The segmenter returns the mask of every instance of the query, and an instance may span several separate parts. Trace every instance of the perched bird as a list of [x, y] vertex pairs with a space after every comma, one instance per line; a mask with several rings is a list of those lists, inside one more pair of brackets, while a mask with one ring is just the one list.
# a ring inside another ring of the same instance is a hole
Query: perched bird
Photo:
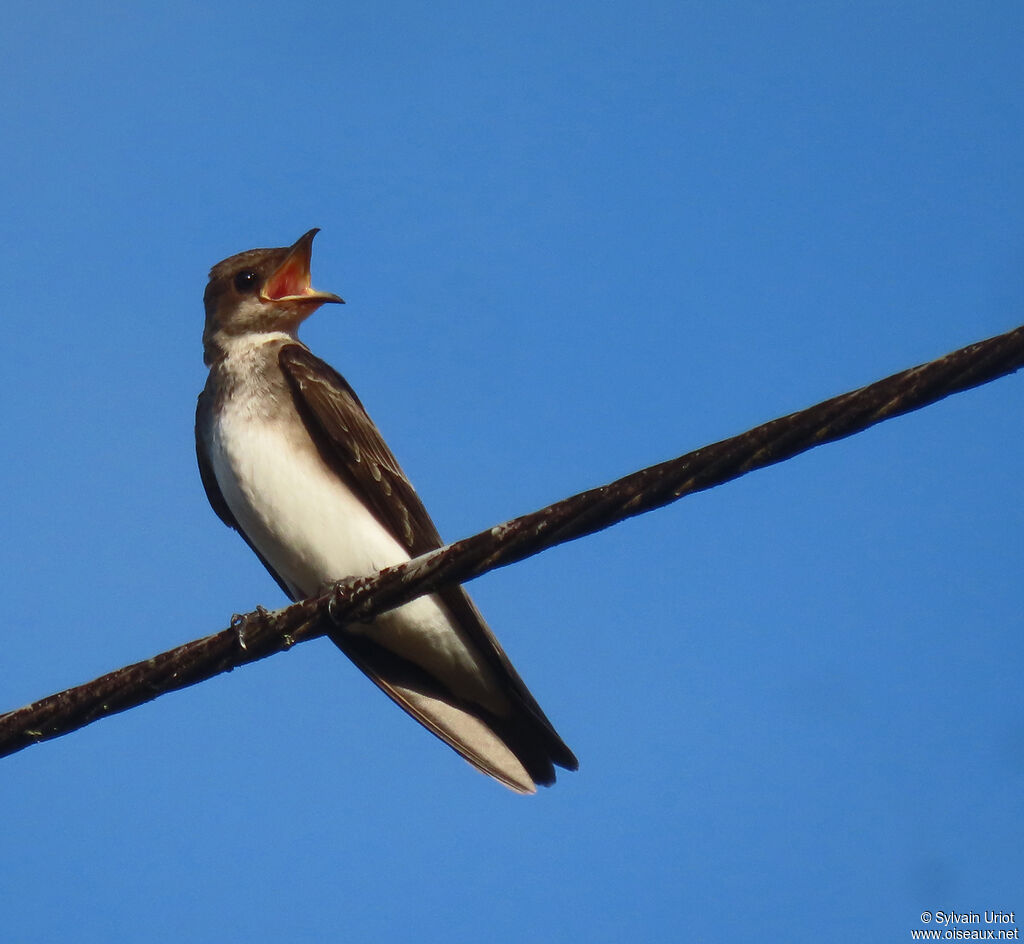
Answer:
[[[308, 598], [336, 579], [370, 574], [443, 545], [432, 519], [347, 381], [297, 339], [299, 325], [324, 303], [343, 303], [340, 297], [311, 288], [312, 229], [287, 248], [249, 250], [214, 265], [205, 294], [204, 362], [211, 370], [197, 407], [196, 444], [199, 468], [209, 502], [219, 517], [240, 534], [291, 600]], [[555, 781], [554, 764], [574, 771], [579, 765], [524, 684], [462, 586], [451, 586], [383, 614], [371, 623], [348, 626], [331, 634], [332, 641], [391, 699], [474, 766], [515, 791], [528, 794]]]

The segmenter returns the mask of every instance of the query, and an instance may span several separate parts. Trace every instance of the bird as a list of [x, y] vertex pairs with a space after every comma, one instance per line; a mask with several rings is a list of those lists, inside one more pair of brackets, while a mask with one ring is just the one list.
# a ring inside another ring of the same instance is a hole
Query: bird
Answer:
[[[204, 361], [210, 372], [197, 404], [195, 432], [199, 470], [209, 503], [222, 522], [238, 532], [291, 601], [306, 599], [340, 578], [369, 575], [441, 546], [443, 542], [424, 505], [349, 383], [297, 338], [298, 327], [322, 305], [344, 303], [338, 295], [312, 289], [310, 267], [315, 227], [287, 247], [243, 251], [212, 266], [205, 292]], [[537, 703], [462, 585], [451, 585], [378, 616], [372, 622], [349, 625], [329, 633], [336, 646], [394, 702], [476, 768], [517, 793], [530, 794], [555, 782], [555, 766], [576, 771], [578, 762]]]

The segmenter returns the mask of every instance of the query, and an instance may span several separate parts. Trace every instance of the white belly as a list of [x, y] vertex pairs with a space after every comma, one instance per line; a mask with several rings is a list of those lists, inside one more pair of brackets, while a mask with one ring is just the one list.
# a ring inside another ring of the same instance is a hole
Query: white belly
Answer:
[[[408, 553], [342, 481], [326, 466], [295, 413], [279, 417], [254, 416], [229, 400], [214, 421], [210, 443], [210, 459], [222, 495], [241, 529], [298, 599], [313, 595], [329, 583], [348, 576], [363, 576], [409, 559]], [[379, 617], [373, 624], [350, 624], [348, 632], [367, 632], [394, 651], [442, 678], [454, 690], [488, 704], [494, 696], [489, 668], [455, 625], [438, 597], [425, 596]]]
[[228, 405], [215, 424], [210, 457], [220, 489], [238, 524], [299, 599], [316, 593], [323, 585], [346, 576], [370, 574], [383, 567], [409, 559], [406, 552], [339, 478], [327, 468], [295, 416], [282, 420], [247, 417]]

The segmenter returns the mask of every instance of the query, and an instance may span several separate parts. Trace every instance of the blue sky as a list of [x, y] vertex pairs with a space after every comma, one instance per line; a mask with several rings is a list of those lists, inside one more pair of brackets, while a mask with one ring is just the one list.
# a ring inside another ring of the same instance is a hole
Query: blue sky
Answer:
[[[318, 225], [313, 281], [349, 303], [317, 313], [302, 337], [355, 386], [449, 540], [1013, 327], [1024, 321], [1023, 7], [1017, 3], [250, 4], [40, 4], [9, 9], [0, 39], [0, 266], [6, 309], [2, 568], [7, 584], [1, 705], [11, 708], [225, 626], [232, 613], [285, 601], [248, 549], [208, 509], [192, 455], [193, 400], [204, 382], [201, 297], [210, 265], [244, 248], [284, 244]], [[516, 797], [477, 774], [393, 707], [326, 642], [313, 643], [1, 761], [3, 937], [16, 941], [248, 941], [900, 940], [927, 910], [1024, 910], [1021, 888], [1024, 778], [1022, 380], [1015, 376], [475, 581], [469, 589], [582, 767], [533, 799]]]

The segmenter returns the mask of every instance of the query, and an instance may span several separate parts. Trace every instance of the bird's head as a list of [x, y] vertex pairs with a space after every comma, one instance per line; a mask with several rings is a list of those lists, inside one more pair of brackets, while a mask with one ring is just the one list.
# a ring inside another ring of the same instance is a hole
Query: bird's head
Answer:
[[343, 299], [332, 293], [321, 292], [312, 288], [310, 270], [312, 243], [318, 229], [314, 227], [289, 247], [250, 250], [227, 258], [212, 268], [204, 297], [206, 320], [203, 338], [206, 364], [214, 363], [228, 338], [251, 334], [282, 332], [294, 335], [302, 321], [324, 303], [343, 303]]

